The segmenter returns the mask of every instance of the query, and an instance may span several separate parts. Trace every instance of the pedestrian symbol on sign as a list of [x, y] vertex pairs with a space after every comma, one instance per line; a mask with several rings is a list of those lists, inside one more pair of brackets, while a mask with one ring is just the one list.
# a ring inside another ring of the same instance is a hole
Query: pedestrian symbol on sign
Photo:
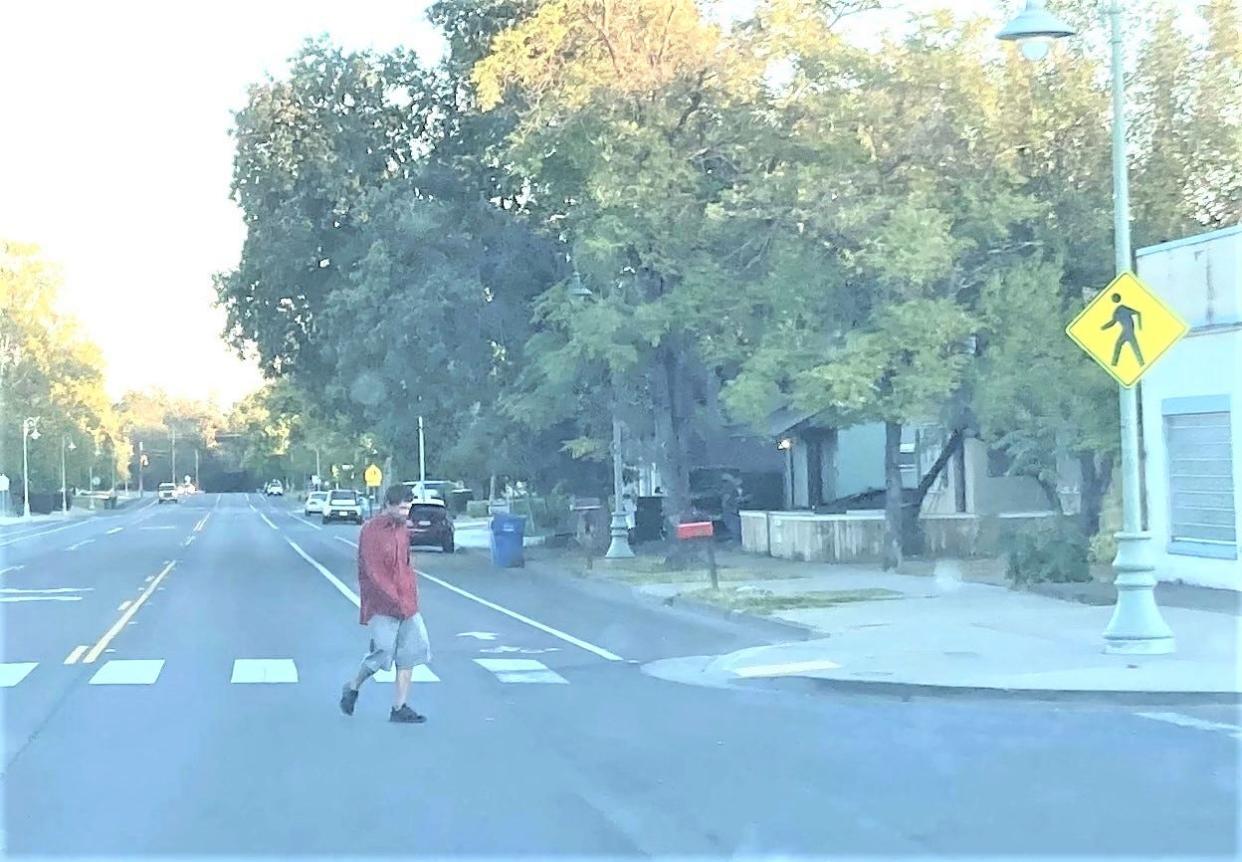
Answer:
[[1124, 272], [1091, 301], [1066, 329], [1067, 334], [1123, 386], [1131, 387], [1151, 368], [1154, 363], [1188, 331], [1186, 324], [1133, 274]]
[[1102, 330], [1107, 330], [1115, 326], [1121, 327], [1116, 343], [1111, 363], [1113, 367], [1117, 366], [1123, 349], [1126, 345], [1130, 346], [1140, 366], [1145, 365], [1137, 337], [1137, 330], [1141, 330], [1141, 313], [1121, 303], [1122, 298], [1120, 293], [1113, 293], [1110, 300], [1117, 305], [1110, 321], [1102, 326]]

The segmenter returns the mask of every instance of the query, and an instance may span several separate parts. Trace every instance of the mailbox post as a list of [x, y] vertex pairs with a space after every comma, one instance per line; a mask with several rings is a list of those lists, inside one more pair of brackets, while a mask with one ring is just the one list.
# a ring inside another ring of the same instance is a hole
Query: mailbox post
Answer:
[[677, 525], [677, 540], [705, 540], [712, 590], [719, 590], [718, 574], [714, 550], [714, 524], [710, 521], [681, 523]]

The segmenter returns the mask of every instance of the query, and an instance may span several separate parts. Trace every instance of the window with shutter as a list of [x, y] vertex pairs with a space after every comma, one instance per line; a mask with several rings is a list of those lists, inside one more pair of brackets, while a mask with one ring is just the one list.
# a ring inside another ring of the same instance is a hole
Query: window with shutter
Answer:
[[1165, 423], [1169, 478], [1170, 537], [1173, 543], [1192, 543], [1217, 549], [1225, 556], [1236, 557], [1237, 538], [1231, 439], [1230, 412], [1225, 411], [1166, 415]]

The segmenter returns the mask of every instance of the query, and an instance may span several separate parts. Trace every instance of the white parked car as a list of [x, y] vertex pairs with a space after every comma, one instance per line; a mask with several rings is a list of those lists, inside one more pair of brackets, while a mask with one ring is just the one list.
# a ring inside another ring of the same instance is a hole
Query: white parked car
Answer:
[[324, 514], [326, 505], [329, 495], [329, 491], [313, 491], [308, 494], [304, 508], [304, 514], [308, 516], [314, 514]]
[[282, 483], [278, 480], [271, 480], [266, 487], [265, 492], [268, 496], [283, 496], [284, 492]]
[[352, 490], [331, 490], [328, 494], [322, 517], [324, 523], [338, 520], [351, 521], [361, 525], [363, 519], [363, 513], [362, 504], [356, 492]]

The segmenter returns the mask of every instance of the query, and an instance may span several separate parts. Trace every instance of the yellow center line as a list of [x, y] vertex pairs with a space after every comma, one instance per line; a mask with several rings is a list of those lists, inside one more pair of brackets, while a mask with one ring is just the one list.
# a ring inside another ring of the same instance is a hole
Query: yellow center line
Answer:
[[194, 528], [194, 532], [201, 532], [204, 528], [211, 514], [209, 511], [196, 525]]
[[93, 663], [115, 637], [132, 618], [176, 564], [176, 561], [170, 561], [158, 575], [153, 578], [143, 592], [121, 615], [116, 622], [86, 654], [83, 663]]

